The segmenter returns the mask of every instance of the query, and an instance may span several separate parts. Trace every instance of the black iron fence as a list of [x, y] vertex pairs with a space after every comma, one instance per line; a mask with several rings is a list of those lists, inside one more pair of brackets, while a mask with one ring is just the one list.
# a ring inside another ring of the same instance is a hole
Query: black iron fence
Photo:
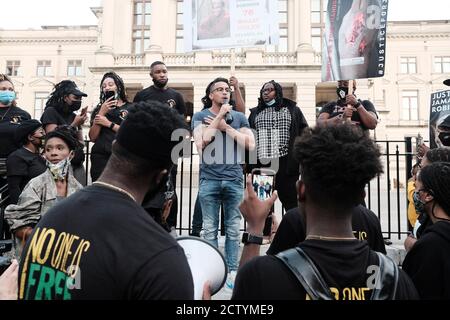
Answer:
[[[407, 198], [406, 194], [407, 182], [410, 177], [411, 170], [414, 158], [412, 151], [412, 138], [409, 137], [399, 141], [388, 140], [377, 141], [382, 151], [382, 160], [384, 164], [384, 173], [373, 180], [369, 183], [366, 189], [366, 206], [376, 213], [380, 220], [384, 237], [391, 239], [396, 238], [400, 239], [402, 235], [407, 233], [409, 229], [407, 217]], [[177, 230], [179, 234], [186, 233], [191, 231], [191, 225], [198, 188], [198, 155], [193, 151], [189, 156], [181, 159], [178, 166], [177, 183], [176, 189], [178, 197], [178, 217]], [[91, 143], [86, 140], [85, 149], [85, 153], [86, 181], [90, 181], [89, 171], [90, 167], [90, 155]], [[275, 203], [275, 214], [279, 216], [285, 214], [280, 202]], [[222, 234], [224, 230], [222, 222], [220, 230]], [[245, 222], [242, 227], [245, 229]]]

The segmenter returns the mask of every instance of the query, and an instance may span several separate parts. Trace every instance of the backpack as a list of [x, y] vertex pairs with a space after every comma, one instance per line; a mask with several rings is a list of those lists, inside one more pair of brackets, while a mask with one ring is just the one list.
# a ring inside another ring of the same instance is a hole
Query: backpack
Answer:
[[[296, 277], [307, 293], [312, 300], [335, 300], [334, 296], [317, 269], [314, 263], [301, 248], [297, 247], [296, 248], [288, 249], [277, 254], [274, 256], [285, 264]], [[398, 276], [399, 272], [398, 267], [391, 259], [383, 254], [376, 252], [379, 259], [379, 276], [375, 287], [372, 292], [370, 300], [394, 300], [396, 294], [398, 283]]]

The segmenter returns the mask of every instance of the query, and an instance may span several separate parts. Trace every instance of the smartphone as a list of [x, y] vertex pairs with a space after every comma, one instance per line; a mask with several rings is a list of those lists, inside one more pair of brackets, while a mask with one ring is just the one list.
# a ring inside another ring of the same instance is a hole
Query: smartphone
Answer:
[[[274, 190], [275, 184], [275, 180], [276, 172], [273, 170], [264, 168], [252, 169], [252, 184], [255, 192], [260, 200], [265, 200], [271, 197]], [[272, 220], [272, 213], [274, 212], [274, 208], [272, 207], [265, 221], [263, 233], [264, 236], [268, 236], [271, 234]]]
[[106, 91], [105, 94], [105, 101], [112, 97], [114, 97], [113, 100], [117, 100], [116, 92], [114, 91]]

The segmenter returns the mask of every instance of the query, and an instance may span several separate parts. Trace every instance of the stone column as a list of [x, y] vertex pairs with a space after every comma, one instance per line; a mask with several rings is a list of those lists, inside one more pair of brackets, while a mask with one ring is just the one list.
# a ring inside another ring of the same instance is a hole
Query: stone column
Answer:
[[307, 121], [309, 126], [314, 126], [316, 122], [316, 109], [315, 111], [316, 102], [315, 83], [308, 81], [301, 81], [295, 83], [296, 89], [296, 98], [297, 104], [301, 109]]

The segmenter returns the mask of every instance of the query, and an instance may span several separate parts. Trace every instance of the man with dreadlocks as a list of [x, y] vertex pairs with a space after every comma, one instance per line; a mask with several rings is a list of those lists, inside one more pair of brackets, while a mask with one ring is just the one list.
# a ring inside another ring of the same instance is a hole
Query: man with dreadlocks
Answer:
[[414, 202], [417, 209], [426, 213], [432, 221], [432, 225], [426, 228], [422, 236], [407, 254], [403, 263], [403, 269], [412, 279], [417, 289], [421, 299], [450, 299], [450, 279], [448, 275], [450, 270], [450, 163], [446, 162], [435, 162], [420, 170], [418, 174], [415, 187]]
[[[273, 80], [264, 84], [260, 91], [260, 96], [258, 100], [258, 106], [250, 110], [249, 123], [251, 128], [255, 130], [257, 134], [256, 138], [258, 166], [276, 165], [276, 161], [278, 161], [275, 190], [277, 189], [280, 200], [286, 210], [296, 207], [297, 203], [295, 184], [298, 178], [299, 172], [298, 162], [294, 160], [292, 152], [295, 138], [301, 135], [303, 131], [308, 125], [303, 113], [294, 101], [284, 98], [281, 85]], [[249, 169], [255, 167], [250, 163]]]
[[121, 124], [128, 112], [127, 110], [129, 105], [127, 98], [123, 81], [115, 72], [107, 72], [104, 75], [100, 84], [100, 92], [99, 103], [93, 111], [91, 117], [91, 127], [89, 133], [89, 137], [91, 141], [95, 142], [91, 151], [91, 168], [90, 172], [92, 181], [96, 181], [99, 177], [105, 167], [108, 160], [111, 154], [112, 143]]
[[[41, 117], [41, 121], [46, 133], [47, 134], [55, 129], [58, 125], [70, 125], [76, 130], [78, 138], [81, 144], [84, 146], [81, 126], [83, 125], [87, 118], [87, 107], [83, 108], [78, 116], [75, 112], [81, 108], [82, 98], [88, 95], [80, 91], [75, 82], [68, 80], [64, 80], [56, 84], [47, 102], [44, 112]], [[84, 159], [84, 155], [82, 147], [75, 150], [75, 155], [71, 162], [73, 169], [73, 173], [75, 177], [82, 185], [86, 185], [86, 173], [83, 165]]]

